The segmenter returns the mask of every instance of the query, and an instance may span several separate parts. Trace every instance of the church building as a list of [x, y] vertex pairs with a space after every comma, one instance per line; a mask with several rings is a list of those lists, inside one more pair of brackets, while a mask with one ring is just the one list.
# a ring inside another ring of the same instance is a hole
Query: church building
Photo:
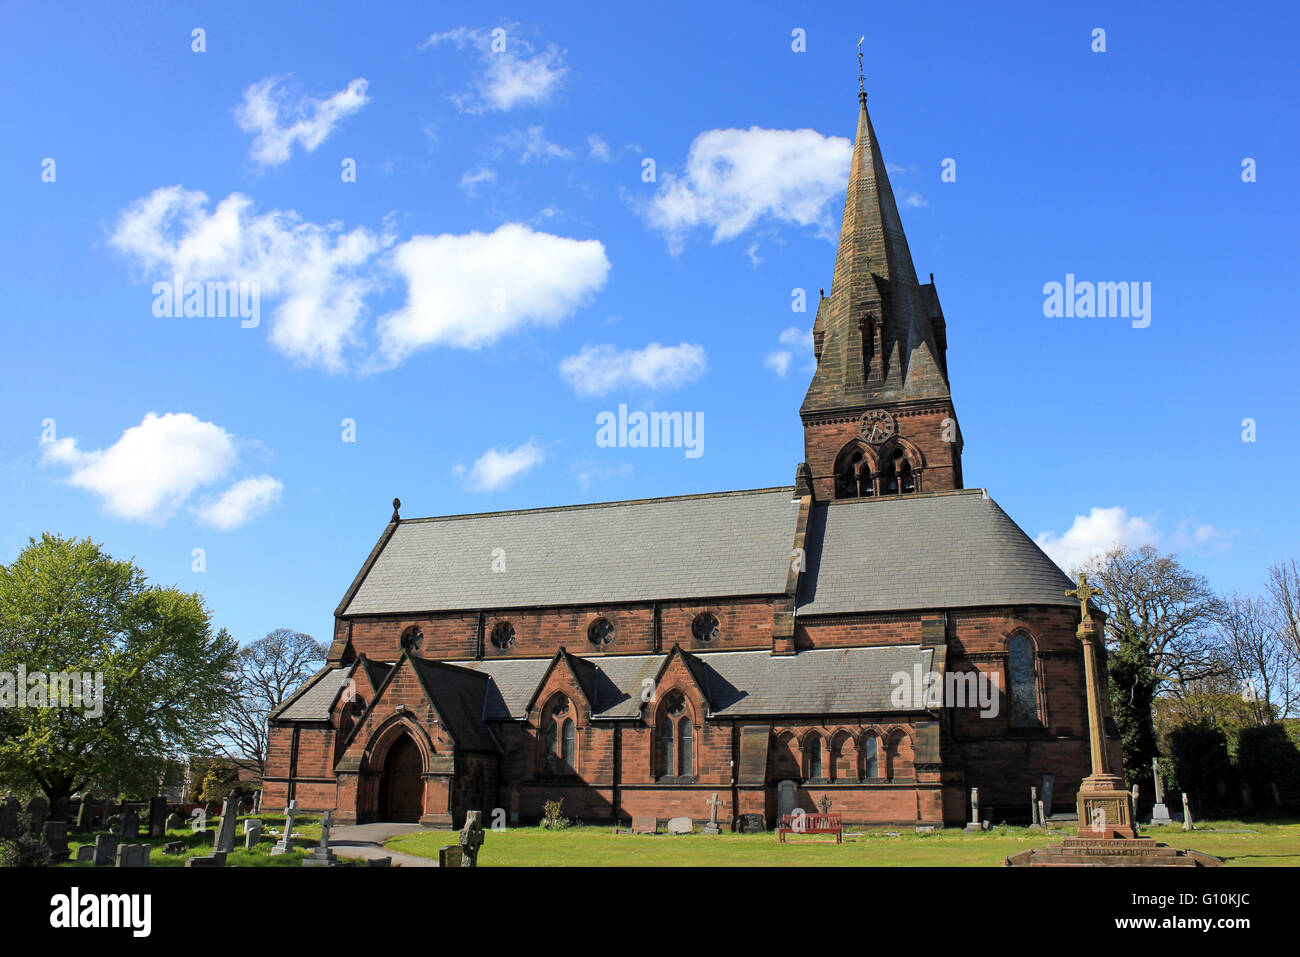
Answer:
[[[483, 810], [485, 822], [536, 823], [546, 802], [563, 800], [563, 815], [590, 824], [716, 815], [723, 828], [774, 826], [780, 814], [828, 807], [848, 824], [943, 825], [969, 820], [969, 789], [978, 788], [984, 818], [1027, 821], [1031, 786], [1059, 810], [1072, 809], [1079, 782], [1091, 771], [1078, 602], [1065, 594], [1073, 584], [982, 488], [964, 488], [961, 432], [950, 389], [946, 322], [934, 282], [919, 283], [863, 92], [830, 294], [820, 298], [812, 333], [817, 367], [800, 410], [806, 449], [791, 486], [585, 505], [413, 519], [394, 514], [339, 604], [327, 665], [272, 713], [263, 806], [333, 811], [336, 822], [407, 821], [458, 828], [469, 810]], [[1103, 704], [1111, 766], [1120, 768], [1118, 733]]]

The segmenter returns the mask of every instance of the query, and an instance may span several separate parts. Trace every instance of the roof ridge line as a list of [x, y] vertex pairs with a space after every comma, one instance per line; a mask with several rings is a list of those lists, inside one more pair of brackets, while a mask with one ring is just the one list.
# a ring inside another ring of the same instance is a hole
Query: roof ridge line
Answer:
[[675, 501], [712, 499], [781, 492], [791, 492], [795, 488], [791, 484], [764, 488], [730, 490], [721, 492], [697, 493], [674, 496], [667, 496], [554, 506], [545, 506], [521, 509], [509, 509], [485, 512], [463, 513], [402, 519], [400, 525], [500, 516], [552, 512], [565, 512], [637, 504], [645, 504]]

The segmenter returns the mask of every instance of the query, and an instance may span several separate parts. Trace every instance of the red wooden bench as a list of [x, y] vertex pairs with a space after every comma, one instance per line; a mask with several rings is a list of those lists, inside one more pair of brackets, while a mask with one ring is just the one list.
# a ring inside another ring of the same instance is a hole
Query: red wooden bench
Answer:
[[[841, 814], [835, 813], [819, 813], [815, 814], [797, 813], [782, 816], [778, 831], [779, 843], [786, 843], [786, 834], [832, 834], [836, 837], [833, 843], [842, 843], [843, 831]], [[828, 841], [807, 842], [808, 843], [832, 843]]]

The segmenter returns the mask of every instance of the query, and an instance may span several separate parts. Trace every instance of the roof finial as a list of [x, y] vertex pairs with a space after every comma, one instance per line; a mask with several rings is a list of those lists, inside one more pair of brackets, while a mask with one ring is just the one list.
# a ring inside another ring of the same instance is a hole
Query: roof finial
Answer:
[[866, 98], [864, 83], [862, 45], [865, 39], [865, 34], [858, 40], [858, 51], [857, 56], [859, 63], [859, 89], [860, 87], [859, 97], [860, 101], [865, 102]]
[[401, 506], [401, 502], [400, 499], [395, 497], [393, 501], [393, 512], [392, 521], [399, 521], [400, 517], [399, 510]]

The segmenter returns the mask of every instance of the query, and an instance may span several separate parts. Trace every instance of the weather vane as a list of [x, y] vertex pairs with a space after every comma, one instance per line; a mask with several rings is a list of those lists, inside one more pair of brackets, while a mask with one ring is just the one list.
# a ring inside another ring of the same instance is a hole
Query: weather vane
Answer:
[[858, 40], [858, 51], [857, 56], [859, 63], [859, 80], [860, 94], [865, 96], [864, 82], [862, 45], [865, 39], [865, 34]]

